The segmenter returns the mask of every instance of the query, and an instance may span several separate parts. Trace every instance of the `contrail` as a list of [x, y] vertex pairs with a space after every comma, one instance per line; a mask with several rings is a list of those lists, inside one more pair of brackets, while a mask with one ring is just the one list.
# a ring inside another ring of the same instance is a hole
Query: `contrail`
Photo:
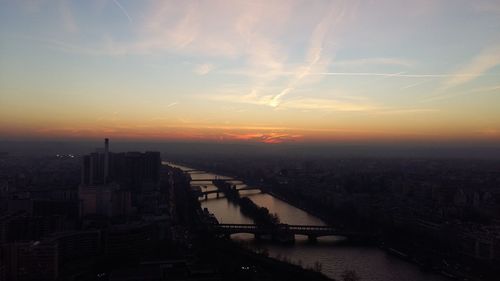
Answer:
[[113, 1], [120, 9], [123, 13], [128, 19], [130, 23], [132, 23], [132, 19], [125, 8], [117, 1], [119, 0], [113, 0]]

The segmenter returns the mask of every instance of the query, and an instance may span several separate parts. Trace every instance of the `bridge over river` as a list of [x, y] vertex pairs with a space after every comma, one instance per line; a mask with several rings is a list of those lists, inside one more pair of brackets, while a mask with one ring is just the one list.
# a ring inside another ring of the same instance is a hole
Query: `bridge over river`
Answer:
[[254, 224], [215, 224], [211, 226], [215, 233], [230, 236], [231, 234], [244, 233], [254, 234], [257, 239], [263, 236], [271, 236], [273, 240], [293, 241], [295, 235], [303, 235], [308, 237], [309, 241], [313, 242], [317, 240], [318, 237], [329, 236], [340, 236], [356, 240], [365, 240], [371, 238], [371, 236], [365, 233], [343, 230], [331, 226], [311, 225], [297, 225], [281, 224], [270, 226], [261, 226]]
[[[194, 192], [196, 193], [198, 197], [203, 197], [208, 200], [208, 195], [211, 194], [215, 194], [218, 199], [221, 193], [223, 194], [224, 192], [216, 186], [218, 188], [214, 190], [203, 191], [200, 189]], [[198, 182], [198, 181], [202, 182], [206, 182], [211, 181], [211, 182], [216, 181], [226, 181], [231, 182], [238, 181], [240, 180], [230, 179], [221, 179], [215, 178], [217, 179], [192, 179], [191, 182]], [[244, 187], [234, 188], [235, 191], [256, 190], [260, 190], [262, 193], [263, 191], [261, 188], [252, 186], [246, 186]]]

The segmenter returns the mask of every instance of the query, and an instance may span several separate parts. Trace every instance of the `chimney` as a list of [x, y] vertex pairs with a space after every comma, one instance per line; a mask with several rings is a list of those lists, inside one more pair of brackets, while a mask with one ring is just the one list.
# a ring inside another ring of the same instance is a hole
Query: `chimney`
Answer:
[[109, 169], [109, 139], [107, 138], [105, 138], [105, 142], [104, 167], [104, 183], [106, 184], [108, 179]]

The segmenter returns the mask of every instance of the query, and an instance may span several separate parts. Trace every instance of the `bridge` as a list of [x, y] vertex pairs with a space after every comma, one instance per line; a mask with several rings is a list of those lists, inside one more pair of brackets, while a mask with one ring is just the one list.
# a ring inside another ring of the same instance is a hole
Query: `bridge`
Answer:
[[308, 237], [309, 241], [313, 242], [317, 240], [318, 237], [329, 236], [340, 236], [352, 239], [357, 239], [370, 238], [366, 233], [342, 230], [329, 226], [307, 225], [297, 225], [281, 224], [273, 226], [260, 226], [253, 224], [215, 224], [211, 227], [215, 233], [229, 237], [231, 234], [244, 233], [254, 234], [257, 239], [265, 235], [270, 235], [273, 240], [278, 240], [290, 242], [294, 240], [295, 235], [303, 235]]
[[184, 173], [191, 174], [189, 175], [194, 174], [206, 174], [206, 172], [205, 171], [193, 170], [184, 170]]
[[[210, 178], [192, 179], [189, 181], [194, 182], [205, 182], [224, 181], [237, 182], [241, 182], [243, 181], [233, 178], [221, 179], [217, 177], [215, 178]], [[208, 200], [208, 195], [211, 194], [216, 194], [217, 199], [218, 197], [219, 199], [220, 193], [224, 193], [218, 187], [217, 189], [208, 191], [200, 191], [195, 193], [199, 196], [197, 197], [203, 197]], [[261, 188], [246, 186], [235, 190], [239, 192], [239, 191], [248, 190], [258, 190], [262, 191], [262, 189]]]
[[206, 182], [204, 181], [211, 182], [215, 179], [213, 178], [202, 178], [200, 179], [191, 179], [190, 182], [197, 182], [201, 181]]
[[[222, 191], [218, 189], [214, 189], [216, 190], [204, 191], [200, 192], [198, 197], [205, 197], [205, 199], [208, 199], [208, 195], [211, 194], [216, 194], [216, 196], [218, 199], [221, 193], [223, 194], [223, 191]], [[256, 187], [246, 186], [235, 190], [239, 192], [239, 191], [250, 190], [260, 190], [262, 193], [262, 190], [261, 189]]]
[[241, 182], [241, 180], [234, 178], [228, 178], [224, 179], [216, 178], [195, 178], [197, 179], [192, 179], [189, 181], [194, 182], [205, 181], [209, 181], [211, 182], [215, 180], [222, 181], [230, 181], [234, 182], [238, 181]]

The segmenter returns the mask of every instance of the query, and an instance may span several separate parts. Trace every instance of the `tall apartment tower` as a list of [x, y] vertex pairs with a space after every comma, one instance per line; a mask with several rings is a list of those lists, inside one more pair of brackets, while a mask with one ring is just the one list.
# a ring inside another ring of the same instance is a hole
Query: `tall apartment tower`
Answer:
[[104, 161], [104, 181], [105, 185], [108, 181], [109, 177], [109, 139], [107, 138], [105, 138], [105, 144]]
[[109, 143], [109, 139], [105, 138], [105, 147], [104, 152], [97, 150], [97, 151], [84, 156], [83, 155], [82, 176], [82, 184], [88, 185], [105, 184], [109, 182], [110, 176], [109, 177], [110, 169], [110, 162]]

